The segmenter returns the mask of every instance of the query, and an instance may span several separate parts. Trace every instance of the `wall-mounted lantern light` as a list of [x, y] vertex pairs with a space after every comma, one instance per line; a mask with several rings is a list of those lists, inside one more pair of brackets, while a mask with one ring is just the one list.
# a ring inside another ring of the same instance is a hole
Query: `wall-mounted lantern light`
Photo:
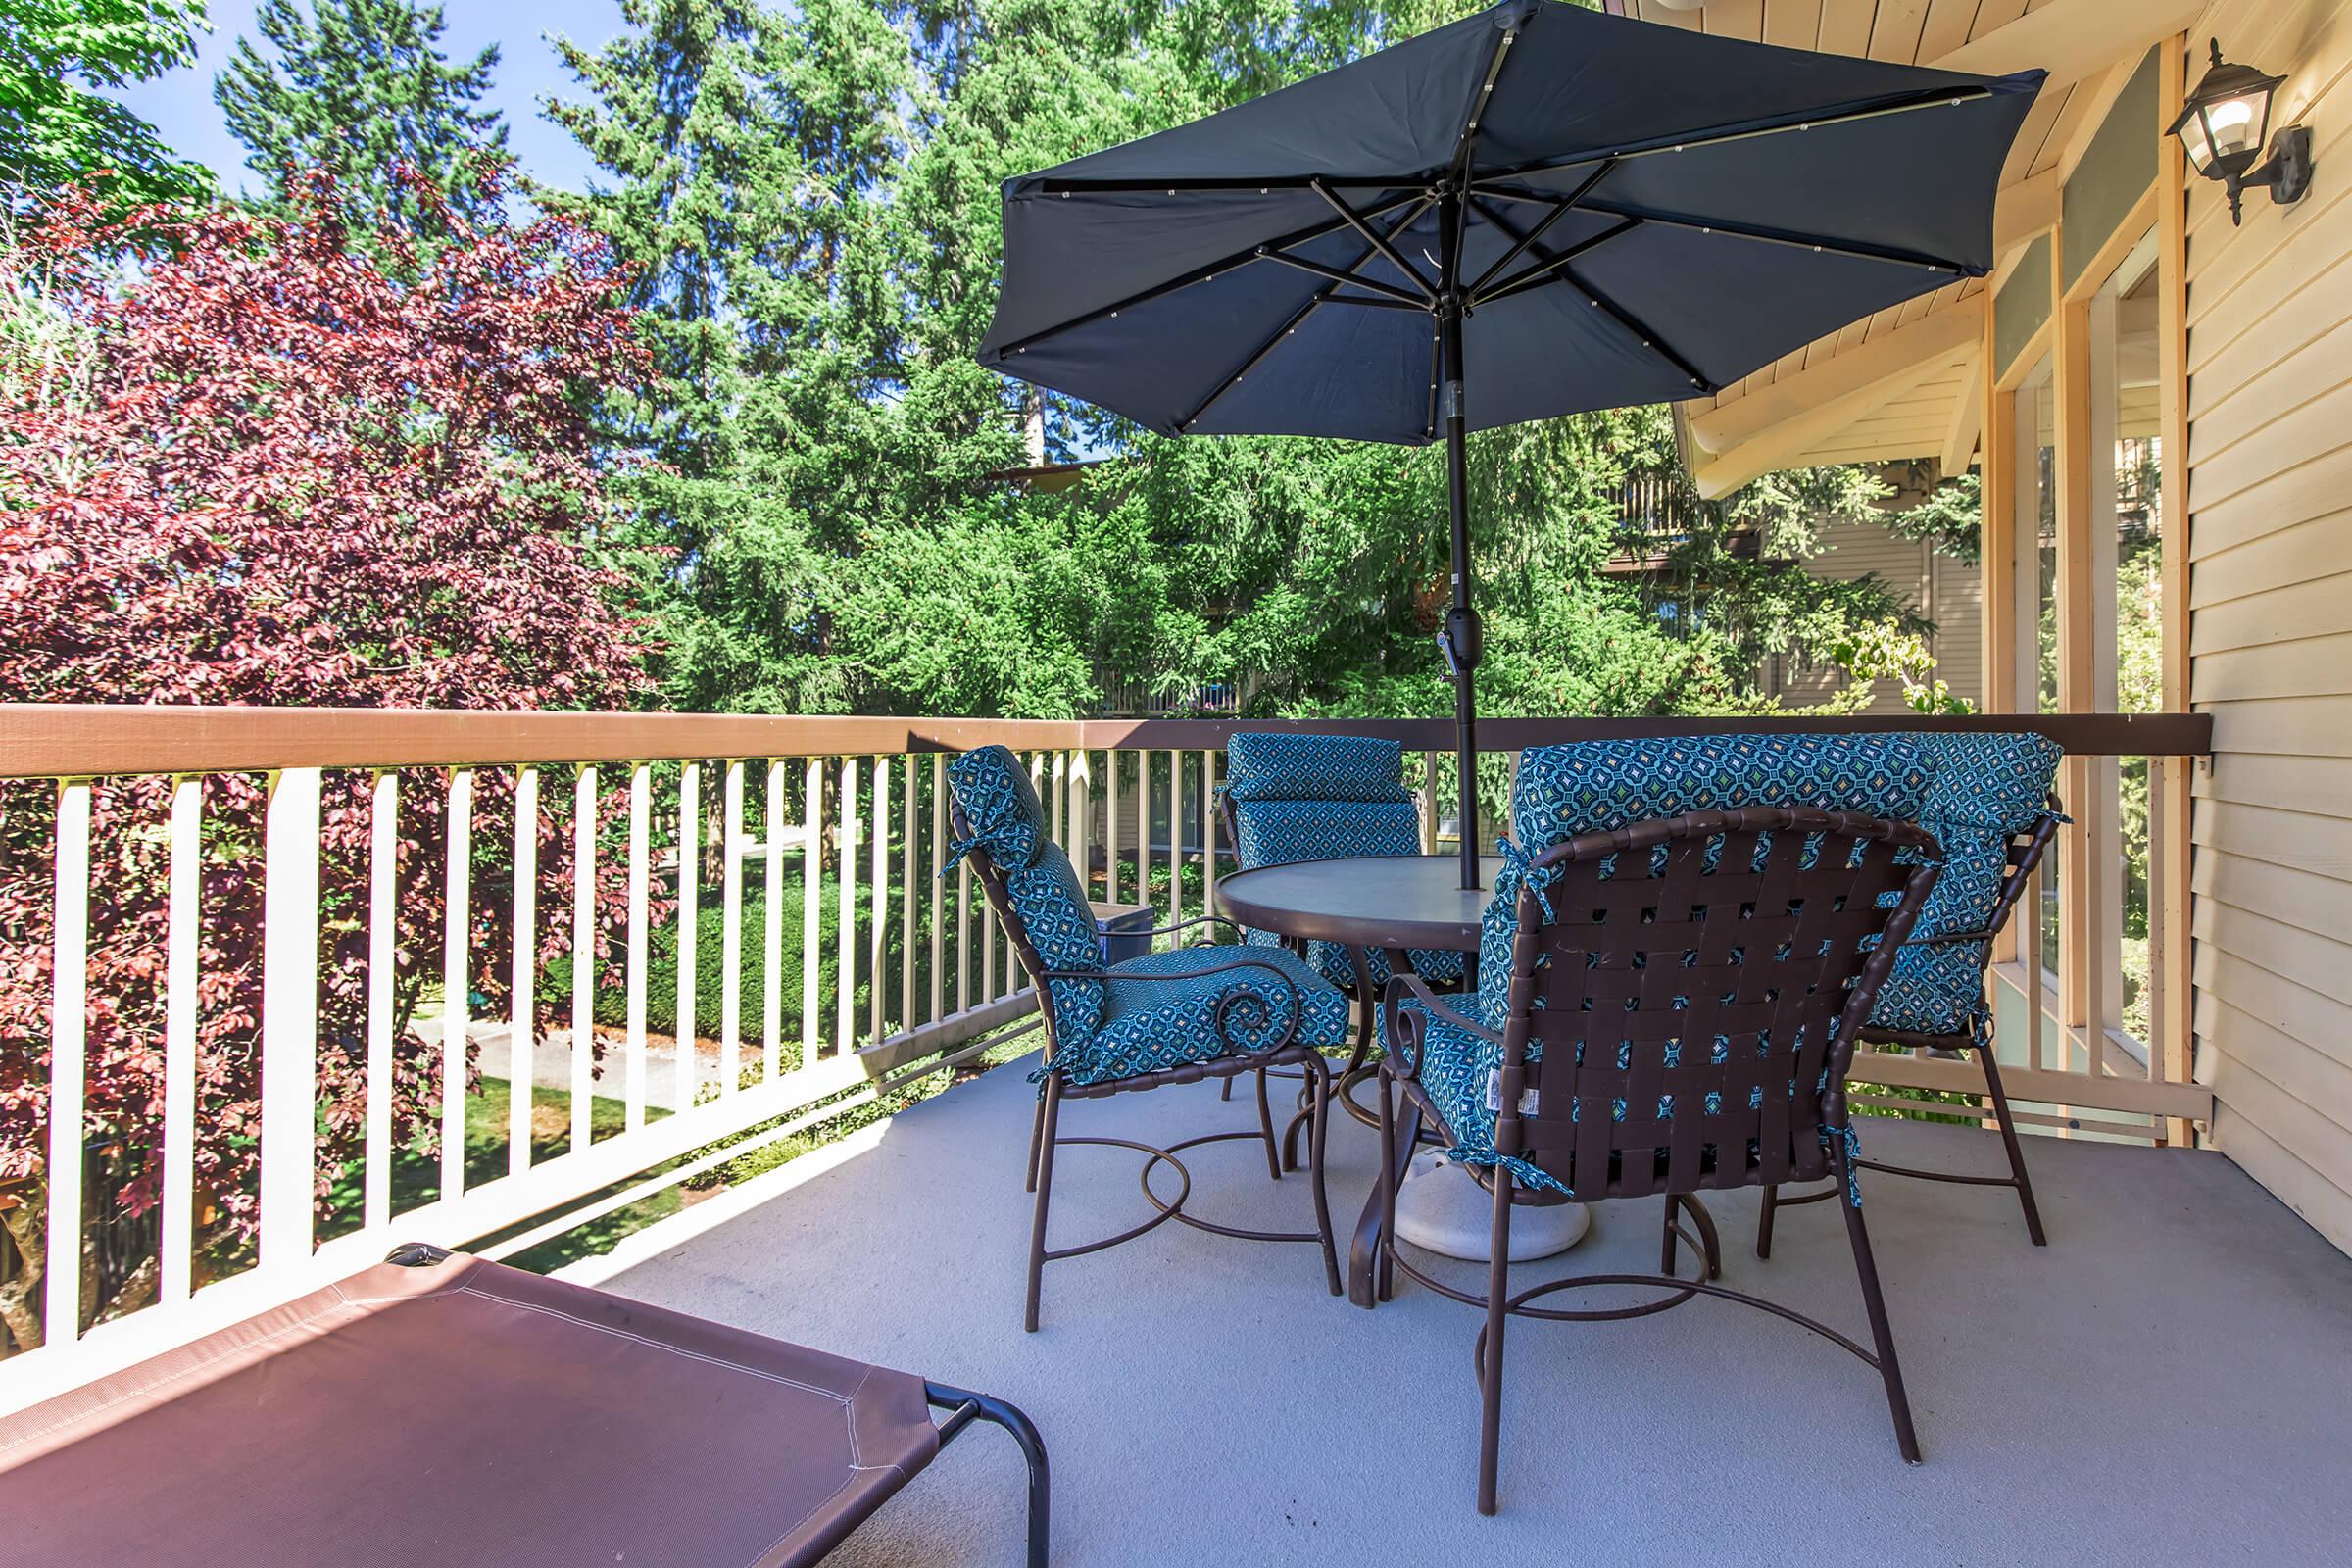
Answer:
[[2242, 192], [2249, 187], [2268, 186], [2275, 204], [2290, 204], [2306, 194], [2311, 176], [2311, 134], [2307, 125], [2288, 127], [2270, 143], [2268, 157], [2255, 167], [2263, 154], [2274, 95], [2285, 77], [2268, 75], [2249, 66], [2224, 63], [2217, 39], [2211, 41], [2211, 68], [2186, 98], [2183, 111], [2168, 129], [2181, 140], [2191, 165], [2200, 174], [2226, 182], [2234, 225], [2239, 220]]

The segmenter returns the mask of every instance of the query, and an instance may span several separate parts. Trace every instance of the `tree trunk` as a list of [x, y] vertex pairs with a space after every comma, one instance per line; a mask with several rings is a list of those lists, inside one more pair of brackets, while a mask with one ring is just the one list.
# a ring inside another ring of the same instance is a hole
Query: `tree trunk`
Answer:
[[35, 1303], [40, 1296], [46, 1250], [42, 1216], [46, 1214], [45, 1189], [35, 1184], [24, 1188], [24, 1200], [15, 1207], [0, 1212], [0, 1224], [5, 1226], [17, 1250], [23, 1266], [16, 1278], [0, 1283], [0, 1325], [4, 1325], [20, 1351], [35, 1350], [45, 1342]]

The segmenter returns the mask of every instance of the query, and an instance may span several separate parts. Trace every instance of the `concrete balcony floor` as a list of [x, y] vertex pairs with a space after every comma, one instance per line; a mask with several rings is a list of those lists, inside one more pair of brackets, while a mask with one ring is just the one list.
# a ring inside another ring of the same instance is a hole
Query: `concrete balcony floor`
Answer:
[[[1865, 1177], [1869, 1216], [1927, 1459], [1915, 1470], [1899, 1461], [1876, 1375], [1833, 1346], [1770, 1316], [1706, 1298], [1647, 1319], [1602, 1324], [1512, 1324], [1499, 1518], [1475, 1514], [1474, 1312], [1400, 1279], [1396, 1299], [1368, 1314], [1325, 1294], [1313, 1248], [1237, 1243], [1171, 1224], [1127, 1247], [1047, 1267], [1042, 1333], [1019, 1332], [1028, 1203], [1019, 1181], [1033, 1103], [1025, 1062], [950, 1091], [841, 1147], [663, 1222], [586, 1273], [620, 1294], [1004, 1396], [1032, 1413], [1053, 1453], [1056, 1564], [1752, 1563], [2343, 1562], [2352, 1503], [2352, 1263], [2220, 1155], [2032, 1138], [2027, 1145], [2052, 1245], [2030, 1247], [2010, 1194]], [[845, 1565], [1017, 1563], [1021, 1471], [1010, 1444], [984, 1430], [958, 1443], [840, 1551]], [[1786, 1211], [1770, 1262], [1753, 1257], [1753, 1195], [1709, 1197], [1725, 1240], [1727, 1285], [1771, 1297], [1868, 1338], [1840, 1223], [1828, 1204]], [[1195, 1212], [1250, 1226], [1306, 1228], [1304, 1178], [1272, 1183], [1250, 1143], [1191, 1151]], [[1195, 1086], [1069, 1105], [1064, 1128], [1167, 1143], [1197, 1131], [1252, 1126], [1253, 1109]], [[1130, 1152], [1065, 1149], [1056, 1178], [1055, 1245], [1110, 1233], [1144, 1216]], [[1657, 1202], [1602, 1204], [1581, 1249], [1514, 1275], [1655, 1266]], [[1866, 1147], [1880, 1157], [1994, 1171], [1998, 1145], [1974, 1130], [1866, 1121]], [[1373, 1180], [1375, 1135], [1342, 1119], [1333, 1134], [1330, 1189], [1344, 1237]]]

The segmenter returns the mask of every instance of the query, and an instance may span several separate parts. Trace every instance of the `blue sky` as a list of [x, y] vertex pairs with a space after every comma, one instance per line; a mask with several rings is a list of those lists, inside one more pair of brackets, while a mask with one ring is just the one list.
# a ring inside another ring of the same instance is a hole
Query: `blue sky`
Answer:
[[[577, 94], [577, 84], [546, 39], [560, 32], [594, 50], [623, 28], [619, 8], [611, 0], [444, 0], [448, 25], [441, 44], [451, 59], [469, 59], [488, 43], [500, 44], [502, 55], [489, 100], [505, 114], [512, 148], [522, 171], [552, 185], [582, 189], [591, 168], [570, 134], [541, 119], [539, 103], [549, 94]], [[253, 24], [256, 0], [209, 0], [210, 34], [200, 38], [198, 63], [116, 94], [160, 131], [167, 146], [213, 169], [225, 190], [234, 193], [252, 176], [244, 166], [244, 148], [230, 136], [212, 95], [214, 81], [230, 57], [240, 35], [261, 39]]]

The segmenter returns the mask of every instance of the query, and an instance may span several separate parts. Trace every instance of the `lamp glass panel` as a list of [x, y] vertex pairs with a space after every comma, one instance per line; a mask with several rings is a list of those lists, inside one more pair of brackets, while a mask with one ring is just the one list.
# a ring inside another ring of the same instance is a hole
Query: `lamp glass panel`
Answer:
[[2268, 93], [2250, 93], [2223, 99], [2209, 108], [2204, 115], [2213, 139], [2212, 153], [2214, 157], [2227, 157], [2258, 146], [2268, 97]]

